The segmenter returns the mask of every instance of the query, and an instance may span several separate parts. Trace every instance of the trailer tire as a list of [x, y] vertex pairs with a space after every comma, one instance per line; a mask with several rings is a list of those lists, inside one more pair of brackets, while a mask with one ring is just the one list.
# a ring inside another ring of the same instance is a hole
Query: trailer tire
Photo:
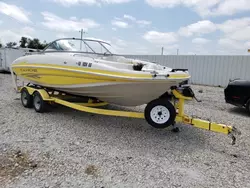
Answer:
[[43, 99], [39, 92], [35, 91], [33, 94], [33, 106], [36, 112], [41, 113], [45, 112], [47, 108], [47, 102], [43, 100]]
[[32, 95], [30, 95], [27, 89], [28, 88], [22, 88], [21, 91], [21, 99], [22, 105], [26, 108], [32, 108], [33, 104], [33, 99]]
[[175, 108], [171, 102], [170, 102], [166, 99], [158, 98], [160, 99], [156, 99], [148, 103], [145, 109], [144, 114], [146, 120], [149, 124], [155, 128], [159, 129], [163, 129], [170, 126], [174, 124], [176, 116], [176, 112]]
[[248, 99], [246, 103], [246, 109], [249, 114], [250, 114], [250, 99]]

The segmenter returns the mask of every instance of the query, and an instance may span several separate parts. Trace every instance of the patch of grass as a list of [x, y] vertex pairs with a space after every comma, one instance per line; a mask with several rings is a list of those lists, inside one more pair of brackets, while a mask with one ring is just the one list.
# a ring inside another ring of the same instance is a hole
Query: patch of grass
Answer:
[[97, 177], [98, 175], [98, 168], [94, 165], [88, 165], [86, 169], [85, 168], [85, 172], [87, 175], [91, 175]]
[[15, 152], [11, 152], [1, 153], [0, 156], [0, 162], [1, 160], [0, 167], [0, 182], [2, 182], [10, 180], [18, 176], [24, 172], [24, 171], [38, 167], [37, 166], [37, 165], [34, 161], [30, 160], [27, 154], [25, 153], [23, 153], [19, 150]]

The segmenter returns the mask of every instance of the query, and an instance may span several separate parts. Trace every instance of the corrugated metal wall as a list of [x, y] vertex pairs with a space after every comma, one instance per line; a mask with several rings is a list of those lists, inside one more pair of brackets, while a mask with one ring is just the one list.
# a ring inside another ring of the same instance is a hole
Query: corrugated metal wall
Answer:
[[30, 49], [28, 48], [17, 48], [19, 49], [11, 48], [1, 48], [0, 51], [0, 71], [5, 71], [10, 72], [10, 67], [12, 62], [16, 59], [24, 55], [26, 54], [24, 53], [28, 53]]
[[201, 55], [162, 55], [164, 56], [158, 55], [123, 55], [126, 57], [139, 59], [143, 60], [147, 60], [159, 63], [159, 64], [173, 68], [185, 68], [189, 69], [189, 71], [192, 77], [190, 81], [194, 84], [198, 84], [216, 86], [227, 86], [229, 79], [233, 79], [238, 78], [250, 80], [250, 56], [223, 56]]

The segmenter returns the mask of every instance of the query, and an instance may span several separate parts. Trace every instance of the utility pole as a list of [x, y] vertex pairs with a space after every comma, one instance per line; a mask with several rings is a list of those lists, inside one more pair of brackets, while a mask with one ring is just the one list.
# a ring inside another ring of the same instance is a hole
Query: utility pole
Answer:
[[85, 30], [84, 32], [82, 28], [79, 32], [81, 33], [81, 37], [80, 50], [82, 50], [82, 43], [83, 33], [86, 34]]
[[164, 47], [162, 47], [161, 51], [161, 55], [163, 55]]

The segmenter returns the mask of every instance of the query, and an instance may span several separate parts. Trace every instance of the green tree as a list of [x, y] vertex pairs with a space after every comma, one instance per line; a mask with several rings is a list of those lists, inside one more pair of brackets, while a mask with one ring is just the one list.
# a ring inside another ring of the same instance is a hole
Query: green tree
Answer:
[[21, 40], [19, 41], [20, 45], [20, 47], [25, 48], [28, 42], [28, 38], [24, 37], [21, 37]]
[[15, 42], [8, 42], [6, 45], [7, 48], [11, 48], [17, 45], [17, 43]]
[[33, 49], [38, 49], [36, 50], [44, 49], [47, 44], [45, 40], [42, 44], [39, 39], [35, 38], [32, 40], [33, 39], [28, 39], [28, 43], [27, 47]]
[[34, 49], [38, 49], [39, 44], [39, 42], [40, 44], [39, 39], [38, 39], [34, 38], [36, 39], [31, 40], [33, 39], [28, 39], [28, 43], [27, 47], [30, 48]]
[[48, 45], [46, 41], [42, 42], [44, 43], [40, 43], [39, 49], [43, 49]]

